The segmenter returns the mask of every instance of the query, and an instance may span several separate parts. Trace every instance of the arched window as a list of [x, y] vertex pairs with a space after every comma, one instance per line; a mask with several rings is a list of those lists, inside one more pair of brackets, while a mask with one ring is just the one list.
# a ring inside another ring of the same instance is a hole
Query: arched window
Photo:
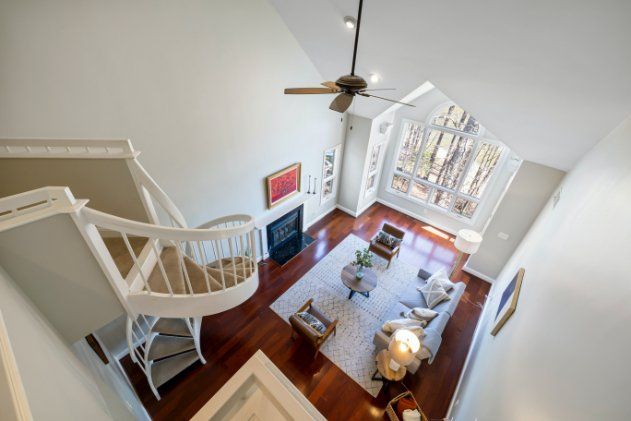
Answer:
[[429, 117], [426, 124], [409, 120], [403, 120], [399, 146], [390, 191], [405, 196], [411, 200], [423, 203], [461, 217], [469, 219], [473, 217], [480, 203], [503, 153], [504, 149], [500, 143], [482, 138], [484, 129], [475, 118], [457, 105], [450, 103], [440, 108]]

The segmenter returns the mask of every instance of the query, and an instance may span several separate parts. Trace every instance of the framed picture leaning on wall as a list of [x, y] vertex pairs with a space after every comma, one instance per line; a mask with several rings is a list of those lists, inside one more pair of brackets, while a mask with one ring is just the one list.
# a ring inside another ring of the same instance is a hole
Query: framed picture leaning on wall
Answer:
[[508, 284], [503, 291], [500, 298], [500, 302], [495, 317], [495, 324], [491, 332], [494, 337], [502, 328], [506, 322], [512, 315], [515, 312], [522, 284], [525, 272], [525, 268], [520, 268], [518, 272]]
[[267, 196], [268, 208], [271, 208], [295, 195], [300, 191], [301, 175], [301, 163], [297, 163], [292, 165], [266, 177]]

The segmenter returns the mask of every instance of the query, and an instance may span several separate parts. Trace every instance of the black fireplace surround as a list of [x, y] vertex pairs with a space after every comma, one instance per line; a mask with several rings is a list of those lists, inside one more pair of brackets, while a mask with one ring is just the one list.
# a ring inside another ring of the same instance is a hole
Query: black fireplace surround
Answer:
[[303, 250], [315, 240], [303, 232], [303, 213], [304, 205], [300, 206], [289, 212], [268, 225], [266, 229], [267, 233], [267, 240], [269, 256], [280, 265], [283, 265]]

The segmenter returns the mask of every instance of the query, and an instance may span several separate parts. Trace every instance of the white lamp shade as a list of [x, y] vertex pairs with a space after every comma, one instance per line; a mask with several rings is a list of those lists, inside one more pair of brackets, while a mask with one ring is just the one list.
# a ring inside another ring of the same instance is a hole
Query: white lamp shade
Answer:
[[478, 233], [472, 230], [466, 229], [461, 229], [458, 233], [454, 243], [455, 248], [463, 253], [468, 254], [473, 254], [477, 252], [483, 239], [483, 237]]
[[405, 366], [409, 364], [413, 361], [416, 354], [420, 348], [420, 342], [417, 336], [407, 329], [399, 329], [393, 334], [388, 348], [391, 358], [399, 364]]

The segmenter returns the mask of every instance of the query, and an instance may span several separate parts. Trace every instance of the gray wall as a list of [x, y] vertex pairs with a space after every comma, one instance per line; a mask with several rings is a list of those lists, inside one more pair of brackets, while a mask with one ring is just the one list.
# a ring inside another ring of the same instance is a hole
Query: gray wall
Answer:
[[370, 138], [372, 120], [362, 117], [348, 114], [347, 130], [343, 156], [343, 164], [341, 170], [341, 178], [339, 188], [338, 201], [339, 205], [354, 213], [358, 210], [365, 162]]
[[143, 222], [148, 222], [147, 216], [125, 159], [60, 159], [56, 158], [44, 159], [18, 158], [0, 159], [0, 198], [11, 195], [46, 186], [69, 186], [75, 198], [90, 199], [89, 207], [118, 216]]
[[[0, 137], [113, 138], [130, 138], [136, 149], [142, 151], [140, 161], [182, 211], [191, 227], [218, 216], [244, 212], [258, 217], [266, 211], [265, 177], [295, 162], [303, 162], [303, 190], [309, 174], [321, 178], [323, 150], [343, 141], [343, 125], [340, 114], [328, 109], [331, 98], [326, 95], [283, 95], [284, 87], [312, 85], [324, 80], [271, 5], [266, 0], [195, 0], [184, 2], [141, 0], [83, 1], [80, 5], [70, 0], [56, 1], [54, 7], [46, 0], [0, 2], [0, 63], [12, 63], [0, 72]], [[306, 204], [306, 222], [335, 205], [333, 200], [321, 208], [318, 195], [313, 195]]]
[[70, 216], [66, 214], [62, 214], [47, 218], [0, 233], [0, 266], [5, 269], [29, 298], [69, 344], [73, 343], [114, 319], [124, 312], [109, 283]]
[[[0, 266], [0, 306], [17, 364], [27, 397], [30, 409], [35, 420], [92, 420], [133, 419], [121, 400], [111, 397], [107, 399], [99, 393], [99, 387], [106, 387], [91, 377], [55, 330], [49, 326], [48, 322], [16, 285], [8, 274]], [[1, 407], [0, 418], [4, 420], [5, 408]], [[113, 409], [117, 415], [113, 416]]]
[[[566, 172], [524, 160], [515, 176], [484, 233], [484, 240], [478, 252], [469, 259], [465, 267], [485, 275], [490, 278], [495, 279], [518, 245], [564, 176]], [[509, 238], [505, 241], [497, 236], [501, 233], [508, 234]]]
[[[479, 335], [474, 343], [475, 353], [466, 372], [454, 414], [456, 421], [545, 420], [628, 420], [630, 412], [631, 369], [628, 364], [631, 337], [628, 333], [631, 319], [630, 256], [631, 225], [629, 219], [631, 180], [631, 116], [593, 148], [567, 175], [561, 184], [562, 194], [556, 208], [549, 202], [499, 276], [479, 325]], [[525, 267], [525, 276], [516, 311], [495, 338], [490, 334], [500, 295], [519, 267]]]

